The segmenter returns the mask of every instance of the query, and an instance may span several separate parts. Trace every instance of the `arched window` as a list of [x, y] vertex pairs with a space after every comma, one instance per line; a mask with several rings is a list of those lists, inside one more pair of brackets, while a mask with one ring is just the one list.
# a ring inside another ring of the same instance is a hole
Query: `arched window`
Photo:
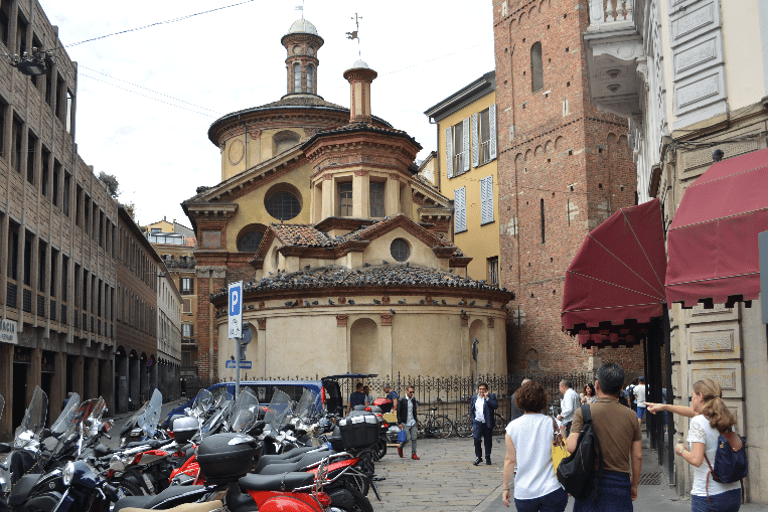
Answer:
[[299, 63], [295, 63], [293, 68], [294, 74], [294, 92], [296, 93], [301, 92], [301, 67]]
[[311, 64], [307, 68], [307, 91], [305, 92], [312, 93], [313, 93], [314, 89], [314, 68]]
[[531, 69], [532, 91], [535, 92], [543, 88], [543, 75], [542, 52], [541, 42], [535, 42], [531, 48]]

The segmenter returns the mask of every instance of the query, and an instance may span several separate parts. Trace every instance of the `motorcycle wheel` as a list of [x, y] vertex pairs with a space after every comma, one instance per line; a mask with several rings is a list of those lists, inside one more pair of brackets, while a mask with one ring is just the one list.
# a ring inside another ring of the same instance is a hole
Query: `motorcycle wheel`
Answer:
[[433, 435], [437, 438], [444, 439], [450, 436], [452, 432], [453, 428], [453, 424], [447, 416], [437, 416], [433, 421], [431, 425]]
[[348, 489], [354, 498], [354, 505], [350, 508], [339, 508], [338, 510], [345, 512], [373, 512], [373, 508], [368, 498], [357, 491], [353, 489]]
[[112, 485], [117, 488], [122, 489], [126, 496], [141, 496], [145, 495], [145, 494], [138, 485], [130, 481], [126, 480], [119, 480], [121, 481], [112, 482]]
[[468, 416], [464, 416], [457, 419], [454, 424], [455, 429], [458, 436], [464, 438], [470, 437], [472, 434], [472, 425], [470, 420]]
[[361, 475], [356, 475], [352, 474], [350, 475], [345, 475], [342, 479], [342, 483], [349, 491], [358, 493], [365, 497], [367, 495], [369, 488], [369, 484], [367, 478]]
[[386, 455], [387, 451], [387, 439], [383, 436], [381, 436], [378, 441], [378, 442], [373, 448], [372, 454], [375, 461], [382, 459]]

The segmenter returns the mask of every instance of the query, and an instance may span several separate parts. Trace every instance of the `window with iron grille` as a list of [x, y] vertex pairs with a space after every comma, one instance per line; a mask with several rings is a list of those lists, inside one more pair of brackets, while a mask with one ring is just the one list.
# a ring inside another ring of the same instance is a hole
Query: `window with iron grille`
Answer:
[[498, 257], [487, 258], [487, 281], [489, 285], [495, 286], [499, 286], [499, 274]]
[[301, 211], [301, 205], [299, 199], [293, 194], [284, 190], [279, 190], [268, 197], [265, 204], [268, 213], [273, 217], [280, 220], [290, 220], [297, 216]]

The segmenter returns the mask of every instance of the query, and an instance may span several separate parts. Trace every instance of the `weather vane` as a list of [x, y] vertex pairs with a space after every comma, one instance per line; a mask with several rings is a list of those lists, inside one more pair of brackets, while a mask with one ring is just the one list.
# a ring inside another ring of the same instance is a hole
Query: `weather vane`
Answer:
[[355, 13], [355, 17], [350, 18], [355, 21], [356, 25], [356, 30], [346, 33], [348, 39], [352, 40], [356, 39], [358, 43], [358, 53], [361, 57], [360, 43], [360, 39], [358, 34], [359, 32], [359, 20], [363, 19], [363, 17], [358, 15], [358, 13]]
[[304, 17], [304, 0], [302, 0], [302, 5], [299, 5], [295, 6], [295, 10], [298, 10], [302, 12], [302, 20]]

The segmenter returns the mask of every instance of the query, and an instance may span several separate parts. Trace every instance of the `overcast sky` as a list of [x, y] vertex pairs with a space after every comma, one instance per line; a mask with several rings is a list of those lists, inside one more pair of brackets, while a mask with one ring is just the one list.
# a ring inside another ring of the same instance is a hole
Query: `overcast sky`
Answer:
[[[285, 50], [279, 40], [302, 13], [295, 8], [302, 0], [135, 0], [131, 2], [106, 2], [102, 0], [39, 0], [51, 23], [58, 26], [60, 39], [79, 68], [75, 140], [81, 157], [98, 172], [116, 174], [122, 191], [119, 201], [136, 203], [138, 220], [142, 225], [165, 218], [190, 225], [178, 203], [194, 195], [196, 187], [220, 183], [220, 152], [206, 137], [210, 124], [225, 114], [275, 101], [286, 93]], [[362, 58], [380, 74], [372, 89], [372, 112], [413, 136], [424, 148], [419, 158], [436, 149], [436, 129], [422, 112], [494, 68], [492, 13], [492, 1], [389, 0], [385, 2], [341, 0], [306, 0], [303, 16], [314, 24], [325, 43], [319, 52], [318, 92], [325, 100], [349, 107], [349, 89], [342, 75], [358, 57], [358, 42], [346, 39], [345, 33], [356, 29], [352, 17], [359, 14]], [[216, 9], [221, 10], [81, 44], [76, 43], [109, 34]]]

